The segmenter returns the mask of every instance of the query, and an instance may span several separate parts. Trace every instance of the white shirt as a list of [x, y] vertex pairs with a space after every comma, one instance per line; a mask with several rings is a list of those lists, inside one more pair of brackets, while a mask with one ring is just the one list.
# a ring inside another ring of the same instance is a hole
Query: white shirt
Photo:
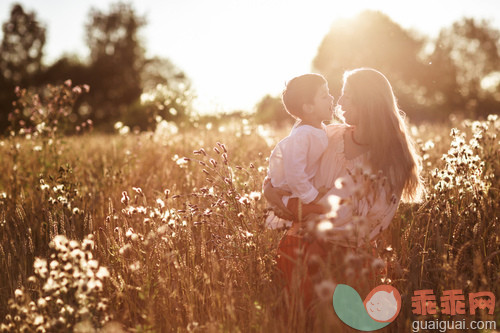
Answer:
[[[292, 197], [296, 197], [306, 204], [312, 202], [318, 194], [318, 190], [312, 185], [312, 180], [319, 168], [319, 162], [328, 145], [328, 138], [325, 129], [319, 129], [309, 125], [300, 125], [292, 129], [289, 136], [280, 141], [273, 150], [269, 159], [269, 165], [268, 176], [271, 180], [272, 185], [288, 191], [292, 193]], [[285, 206], [289, 198], [284, 197]]]

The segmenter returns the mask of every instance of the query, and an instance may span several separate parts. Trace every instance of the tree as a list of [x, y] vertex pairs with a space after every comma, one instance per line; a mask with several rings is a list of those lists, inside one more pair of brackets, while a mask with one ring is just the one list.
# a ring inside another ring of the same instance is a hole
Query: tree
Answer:
[[34, 12], [26, 13], [20, 4], [15, 4], [12, 9], [10, 19], [2, 25], [3, 35], [3, 39], [0, 48], [0, 70], [5, 79], [17, 85], [24, 84], [37, 73], [41, 70], [42, 64], [43, 48], [45, 44], [45, 37], [46, 29], [36, 20]]
[[[455, 23], [450, 27], [442, 29], [435, 43], [433, 52], [429, 55], [429, 61], [432, 65], [433, 70], [429, 72], [429, 86], [428, 91], [442, 104], [446, 104], [454, 110], [465, 110], [469, 115], [476, 114], [482, 103], [490, 104], [495, 99], [492, 92], [499, 88], [499, 80], [496, 81], [496, 87], [483, 88], [485, 78], [498, 76], [500, 72], [500, 31], [494, 28], [486, 21], [477, 21], [471, 18], [465, 18]], [[485, 114], [492, 110], [484, 110]], [[497, 100], [497, 108], [500, 101]]]
[[91, 89], [89, 100], [96, 120], [103, 122], [110, 122], [119, 117], [129, 106], [138, 101], [142, 92], [141, 74], [144, 64], [144, 49], [138, 35], [139, 29], [146, 24], [145, 18], [138, 16], [129, 4], [118, 3], [111, 6], [109, 13], [104, 13], [95, 9], [91, 9], [89, 22], [86, 26], [86, 40], [90, 50], [90, 58], [91, 62], [89, 82]]
[[141, 80], [143, 84], [143, 93], [141, 96], [141, 105], [128, 111], [123, 122], [130, 126], [138, 126], [142, 129], [152, 128], [157, 115], [168, 121], [179, 121], [186, 120], [191, 114], [192, 101], [195, 97], [191, 87], [191, 82], [184, 72], [174, 65], [169, 59], [157, 57], [153, 57], [145, 61], [141, 75]]
[[37, 20], [34, 13], [26, 13], [20, 4], [15, 4], [12, 8], [9, 20], [2, 25], [3, 37], [0, 48], [0, 134], [6, 129], [8, 124], [7, 117], [12, 110], [12, 103], [15, 98], [14, 89], [16, 85], [24, 86], [28, 86], [32, 84], [34, 79], [39, 73], [42, 67], [42, 62], [43, 50], [45, 43], [45, 29]]
[[257, 123], [270, 124], [274, 126], [280, 127], [289, 126], [295, 121], [291, 115], [287, 113], [283, 105], [282, 101], [280, 97], [274, 97], [270, 95], [266, 95], [256, 104], [256, 111], [254, 117]]
[[313, 67], [328, 79], [330, 88], [335, 96], [339, 96], [342, 83], [342, 76], [345, 70], [353, 69], [359, 67], [372, 67], [382, 72], [388, 77], [396, 91], [400, 102], [404, 109], [413, 108], [418, 104], [416, 95], [418, 91], [417, 87], [421, 86], [421, 72], [425, 67], [418, 56], [423, 44], [423, 40], [414, 36], [394, 22], [387, 16], [379, 12], [371, 11], [366, 11], [351, 19], [344, 19], [335, 21], [330, 30], [324, 38], [313, 61]]

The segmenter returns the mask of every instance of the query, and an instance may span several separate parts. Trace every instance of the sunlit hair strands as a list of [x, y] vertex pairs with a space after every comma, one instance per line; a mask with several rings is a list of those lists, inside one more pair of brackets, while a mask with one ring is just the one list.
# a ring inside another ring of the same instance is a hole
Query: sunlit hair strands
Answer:
[[356, 113], [354, 116], [357, 121], [356, 127], [364, 142], [368, 144], [370, 153], [369, 160], [373, 171], [381, 170], [388, 179], [394, 192], [402, 194], [402, 200], [408, 202], [421, 200], [424, 189], [420, 173], [422, 169], [421, 158], [417, 153], [413, 142], [409, 135], [404, 119], [404, 114], [399, 108], [391, 85], [387, 78], [377, 70], [369, 68], [361, 68], [344, 72], [344, 91], [347, 87], [354, 107], [350, 112]]

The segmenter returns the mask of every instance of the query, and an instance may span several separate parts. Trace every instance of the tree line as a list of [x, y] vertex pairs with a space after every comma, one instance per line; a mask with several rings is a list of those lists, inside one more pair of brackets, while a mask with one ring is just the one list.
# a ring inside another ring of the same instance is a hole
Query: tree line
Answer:
[[[13, 4], [9, 19], [2, 25], [3, 37], [0, 48], [0, 134], [9, 127], [9, 113], [13, 112], [14, 91], [17, 86], [36, 90], [43, 95], [46, 84], [58, 85], [70, 78], [74, 84], [88, 84], [90, 92], [81, 95], [75, 103], [71, 121], [91, 119], [97, 127], [108, 131], [118, 119], [129, 126], [144, 129], [153, 126], [155, 118], [177, 121], [185, 119], [192, 113], [191, 102], [194, 97], [189, 78], [167, 58], [146, 57], [143, 43], [139, 37], [139, 32], [147, 23], [146, 18], [137, 14], [131, 4], [115, 3], [105, 12], [91, 8], [85, 28], [85, 40], [90, 52], [90, 59], [83, 61], [75, 56], [64, 55], [48, 67], [42, 63], [47, 30], [33, 12], [28, 12], [19, 4]], [[464, 18], [441, 30], [437, 38], [433, 39], [402, 28], [382, 12], [366, 11], [353, 18], [334, 21], [318, 49], [312, 64], [312, 71], [324, 74], [335, 97], [339, 97], [343, 71], [359, 67], [373, 67], [385, 73], [393, 85], [399, 100], [400, 107], [414, 120], [431, 120], [444, 119], [452, 112], [475, 118], [498, 112], [500, 108], [500, 31], [492, 26], [489, 21]], [[262, 122], [282, 124], [284, 119], [289, 119], [282, 107], [279, 96], [266, 95], [256, 106], [255, 120]]]

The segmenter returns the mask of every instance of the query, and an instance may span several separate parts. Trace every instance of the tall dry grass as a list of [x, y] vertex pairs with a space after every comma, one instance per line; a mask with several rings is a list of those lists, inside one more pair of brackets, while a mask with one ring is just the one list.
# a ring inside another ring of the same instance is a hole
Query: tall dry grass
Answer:
[[[310, 330], [303, 309], [293, 309], [275, 272], [277, 244], [284, 232], [264, 228], [266, 204], [261, 195], [261, 183], [266, 173], [267, 158], [274, 144], [283, 134], [245, 122], [231, 123], [222, 128], [178, 128], [163, 122], [155, 133], [131, 133], [120, 128], [122, 135], [84, 134], [70, 137], [16, 134], [0, 141], [0, 282], [0, 317], [4, 331], [46, 332], [101, 329], [105, 331], [170, 332], [174, 331], [285, 332]], [[412, 128], [422, 150], [428, 195], [423, 205], [400, 205], [388, 232], [380, 239], [381, 257], [389, 263], [389, 270], [378, 282], [394, 284], [404, 298], [401, 313], [388, 330], [398, 332], [411, 330], [411, 295], [415, 289], [433, 289], [437, 295], [448, 289], [463, 289], [464, 293], [488, 290], [500, 296], [499, 207], [499, 120], [492, 115], [488, 120], [477, 122], [454, 120], [451, 126], [424, 125]], [[331, 300], [327, 297], [321, 304], [321, 314], [326, 319], [314, 327], [318, 331], [333, 331]], [[330, 279], [326, 277], [317, 289], [319, 293], [328, 291]], [[482, 311], [476, 317], [467, 315], [467, 320], [485, 318]], [[352, 267], [359, 258], [346, 258]]]

